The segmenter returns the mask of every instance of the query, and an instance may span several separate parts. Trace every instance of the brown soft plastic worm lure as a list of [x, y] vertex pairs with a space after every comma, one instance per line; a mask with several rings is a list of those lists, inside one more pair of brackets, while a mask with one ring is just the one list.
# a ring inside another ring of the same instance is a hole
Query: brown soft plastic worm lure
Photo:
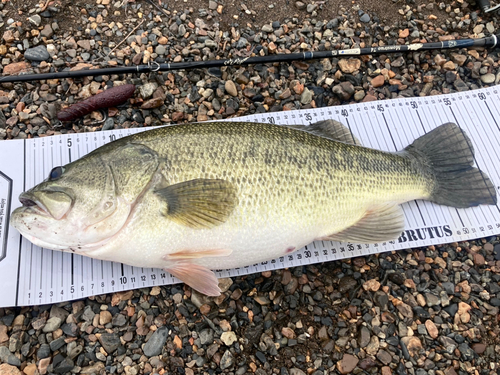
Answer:
[[75, 104], [59, 112], [57, 116], [60, 121], [70, 121], [84, 116], [89, 113], [98, 109], [110, 107], [118, 105], [124, 102], [133, 95], [136, 87], [132, 84], [125, 84], [127, 85], [116, 86]]

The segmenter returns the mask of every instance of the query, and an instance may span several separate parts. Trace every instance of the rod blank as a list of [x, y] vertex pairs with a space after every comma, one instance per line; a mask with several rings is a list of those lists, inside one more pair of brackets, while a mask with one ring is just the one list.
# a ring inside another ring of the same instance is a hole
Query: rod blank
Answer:
[[354, 57], [364, 55], [377, 55], [391, 53], [411, 52], [433, 50], [441, 50], [478, 47], [491, 48], [499, 47], [500, 34], [483, 38], [454, 40], [438, 42], [359, 48], [314, 52], [308, 52], [262, 56], [191, 62], [169, 63], [159, 64], [155, 62], [143, 65], [109, 68], [54, 72], [39, 74], [25, 74], [0, 77], [0, 83], [35, 81], [51, 79], [76, 78], [91, 76], [118, 74], [131, 74], [147, 72], [185, 70], [200, 68], [205, 68], [229, 66], [239, 66], [255, 64], [311, 60], [336, 57]]

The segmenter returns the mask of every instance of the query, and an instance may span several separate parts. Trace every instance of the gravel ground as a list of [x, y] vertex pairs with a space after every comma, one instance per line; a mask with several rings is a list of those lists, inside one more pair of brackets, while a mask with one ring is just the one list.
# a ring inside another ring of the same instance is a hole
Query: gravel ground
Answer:
[[[500, 244], [497, 236], [480, 240], [404, 251], [221, 280], [224, 295], [210, 300], [181, 285], [149, 288], [54, 305], [0, 310], [0, 374], [219, 374], [396, 374], [439, 375], [500, 373]], [[480, 14], [475, 4], [464, 1], [316, 1], [232, 2], [220, 0], [168, 1], [159, 8], [145, 0], [130, 1], [126, 6], [112, 0], [40, 1], [3, 0], [0, 4], [0, 65], [3, 73], [42, 72], [96, 65], [103, 67], [148, 62], [187, 61], [364, 46], [425, 42], [492, 35], [498, 28], [498, 17]], [[334, 59], [318, 61], [167, 73], [6, 84], [0, 86], [0, 139], [43, 137], [61, 133], [93, 131], [225, 118], [249, 114], [464, 91], [499, 83], [499, 55], [492, 50], [464, 50], [420, 52], [344, 60]], [[98, 111], [75, 123], [60, 123], [55, 116], [59, 109], [123, 81], [139, 86], [133, 98], [125, 105], [110, 109], [106, 122]]]

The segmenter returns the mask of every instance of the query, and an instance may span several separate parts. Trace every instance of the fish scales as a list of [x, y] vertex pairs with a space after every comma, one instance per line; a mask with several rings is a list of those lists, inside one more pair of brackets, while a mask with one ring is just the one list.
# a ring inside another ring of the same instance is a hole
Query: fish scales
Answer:
[[[289, 247], [301, 248], [315, 238], [320, 238], [337, 232], [355, 223], [364, 213], [367, 207], [377, 203], [385, 203], [388, 199], [399, 202], [426, 196], [427, 181], [406, 157], [332, 141], [289, 129], [249, 123], [207, 123], [196, 126], [184, 125], [163, 128], [147, 133], [140, 133], [131, 137], [131, 141], [145, 145], [158, 153], [158, 157], [167, 161], [161, 172], [168, 185], [199, 178], [228, 180], [237, 186], [238, 204], [227, 222], [208, 231], [193, 230], [170, 223], [167, 218], [157, 219], [152, 208], [160, 204], [152, 190], [145, 196], [143, 210], [136, 215], [147, 221], [147, 227], [155, 226], [155, 233], [166, 232], [162, 239], [171, 248], [185, 248], [197, 243], [205, 243], [207, 248], [226, 242], [226, 246], [234, 248], [244, 246], [247, 256], [233, 260], [216, 258], [195, 260], [212, 268], [219, 268], [222, 261], [226, 268], [239, 267], [261, 261], [265, 256], [274, 258], [283, 255]], [[309, 233], [309, 239], [299, 241], [293, 237], [297, 233]], [[268, 238], [267, 242], [261, 242], [257, 238]], [[146, 244], [140, 248], [157, 247]], [[124, 240], [129, 233], [123, 233]]]

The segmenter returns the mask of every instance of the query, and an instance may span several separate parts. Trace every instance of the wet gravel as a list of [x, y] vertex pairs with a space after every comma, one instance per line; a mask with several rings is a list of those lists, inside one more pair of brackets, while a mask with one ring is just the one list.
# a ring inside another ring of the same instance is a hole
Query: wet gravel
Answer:
[[[220, 298], [207, 298], [182, 285], [148, 288], [53, 305], [0, 309], [0, 374], [232, 374], [408, 374], [415, 375], [496, 374], [500, 371], [499, 309], [500, 305], [500, 244], [497, 236], [473, 241], [420, 248], [220, 280], [225, 291]], [[37, 73], [94, 66], [107, 67], [143, 63], [193, 61], [246, 56], [434, 41], [489, 36], [498, 29], [498, 16], [481, 14], [475, 4], [462, 1], [404, 3], [383, 0], [391, 14], [390, 20], [378, 10], [345, 1], [335, 12], [327, 11], [328, 2], [289, 2], [294, 11], [271, 20], [251, 13], [263, 5], [242, 2], [237, 11], [223, 1], [205, 1], [201, 4], [176, 2], [162, 4], [161, 11], [146, 1], [128, 2], [126, 10], [113, 0], [70, 2], [24, 2], [16, 12], [15, 2], [0, 3], [0, 65], [2, 74]], [[0, 139], [22, 139], [60, 134], [209, 120], [259, 113], [405, 97], [426, 96], [474, 89], [499, 84], [499, 52], [477, 48], [313, 61], [132, 75], [118, 75], [24, 83], [0, 84]], [[98, 111], [72, 123], [60, 123], [56, 116], [60, 109], [122, 82], [137, 84], [135, 95], [125, 104], [109, 110], [106, 121]]]

